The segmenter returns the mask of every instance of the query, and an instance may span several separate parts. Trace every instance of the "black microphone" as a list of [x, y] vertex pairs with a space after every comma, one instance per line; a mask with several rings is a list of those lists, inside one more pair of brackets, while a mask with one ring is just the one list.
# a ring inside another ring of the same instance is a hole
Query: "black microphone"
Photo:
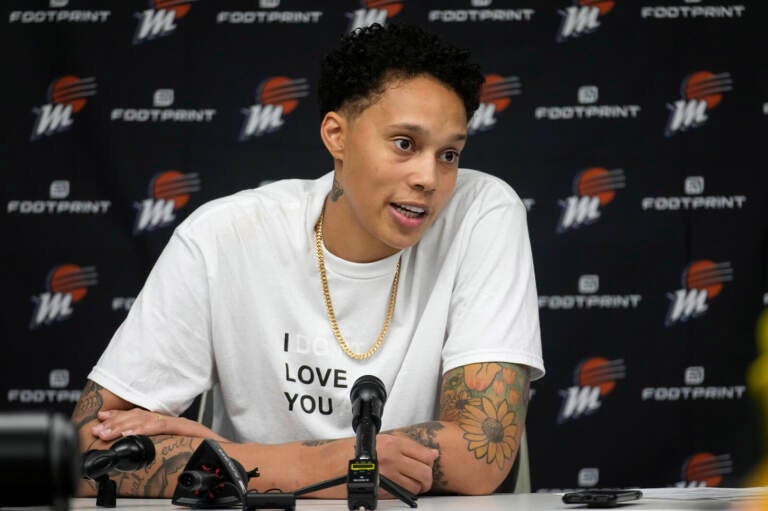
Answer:
[[[352, 427], [356, 434], [355, 447], [355, 458], [349, 461], [346, 479], [348, 507], [350, 511], [356, 511], [361, 509], [375, 510], [377, 506], [379, 484], [391, 494], [399, 498], [413, 508], [417, 507], [416, 496], [379, 473], [379, 469], [376, 450], [376, 436], [380, 429], [382, 413], [387, 397], [386, 388], [380, 379], [371, 375], [364, 375], [357, 379], [351, 388], [350, 395], [353, 416]], [[326, 481], [295, 490], [292, 495], [297, 496], [338, 485], [344, 482], [344, 476]], [[269, 507], [286, 507], [274, 505]]]
[[154, 461], [155, 455], [155, 446], [148, 436], [142, 435], [131, 435], [117, 441], [108, 450], [89, 450], [83, 456], [83, 476], [95, 480], [113, 470], [124, 472], [137, 470], [144, 467]]
[[357, 379], [353, 385], [350, 394], [353, 418], [352, 427], [356, 434], [355, 457], [359, 459], [376, 459], [376, 435], [381, 427], [381, 418], [387, 397], [386, 388], [380, 379], [372, 375], [364, 375]]

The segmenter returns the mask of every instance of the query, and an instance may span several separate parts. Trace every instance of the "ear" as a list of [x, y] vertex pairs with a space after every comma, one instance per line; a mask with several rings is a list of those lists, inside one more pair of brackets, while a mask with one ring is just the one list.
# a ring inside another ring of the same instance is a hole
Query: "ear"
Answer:
[[326, 114], [321, 122], [320, 131], [321, 138], [326, 148], [335, 160], [343, 161], [347, 123], [345, 118], [337, 112], [331, 111]]

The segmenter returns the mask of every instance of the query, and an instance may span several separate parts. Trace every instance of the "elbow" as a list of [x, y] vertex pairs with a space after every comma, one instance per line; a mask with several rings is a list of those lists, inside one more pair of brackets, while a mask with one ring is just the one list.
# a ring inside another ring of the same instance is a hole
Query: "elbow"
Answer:
[[461, 495], [472, 496], [482, 496], [489, 495], [495, 492], [503, 482], [509, 472], [509, 468], [500, 471], [495, 464], [472, 471], [471, 476], [463, 478], [461, 481], [456, 481], [453, 491]]
[[466, 488], [466, 490], [459, 493], [469, 496], [482, 496], [489, 495], [495, 492], [495, 491], [501, 483], [503, 481], [492, 481], [487, 480], [483, 481], [479, 481], [472, 485]]

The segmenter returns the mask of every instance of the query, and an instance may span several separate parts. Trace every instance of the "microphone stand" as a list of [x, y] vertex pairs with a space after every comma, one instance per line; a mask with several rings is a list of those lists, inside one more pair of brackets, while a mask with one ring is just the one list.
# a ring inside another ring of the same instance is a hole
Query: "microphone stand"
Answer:
[[123, 438], [114, 443], [108, 450], [89, 450], [84, 454], [81, 470], [84, 478], [91, 479], [97, 483], [97, 492], [96, 503], [98, 507], [112, 508], [116, 507], [116, 483], [110, 479], [108, 473], [112, 470], [123, 471], [138, 470], [155, 460], [155, 450], [154, 445], [150, 438], [144, 435], [132, 435]]
[[[417, 507], [417, 497], [406, 489], [395, 483], [386, 477], [378, 474], [378, 465], [376, 461], [368, 460], [354, 459], [349, 462], [349, 467], [348, 475], [339, 477], [321, 482], [295, 490], [293, 494], [297, 496], [337, 486], [349, 481], [350, 475], [356, 471], [353, 467], [358, 464], [370, 464], [372, 463], [376, 465], [375, 472], [379, 480], [380, 486], [413, 509]], [[373, 506], [365, 509], [376, 509], [376, 484], [373, 484], [370, 497], [373, 502]], [[351, 506], [349, 510], [360, 509]], [[348, 496], [349, 494], [349, 483], [348, 485]]]
[[98, 487], [96, 501], [97, 506], [101, 507], [112, 508], [116, 508], [116, 484], [106, 473], [94, 479], [97, 483]]
[[388, 492], [413, 508], [417, 507], [415, 495], [387, 478], [379, 474], [375, 441], [378, 427], [371, 418], [370, 413], [364, 413], [355, 425], [356, 434], [355, 459], [349, 461], [347, 475], [325, 481], [296, 490], [292, 493], [296, 496], [347, 483], [348, 505], [350, 510], [366, 509], [371, 510], [376, 509], [378, 488], [379, 484]]

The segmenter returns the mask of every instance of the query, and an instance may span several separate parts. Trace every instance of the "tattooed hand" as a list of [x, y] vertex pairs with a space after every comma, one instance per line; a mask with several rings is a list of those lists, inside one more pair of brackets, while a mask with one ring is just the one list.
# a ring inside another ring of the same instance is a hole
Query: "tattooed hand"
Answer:
[[178, 435], [201, 438], [210, 438], [219, 441], [228, 441], [224, 438], [215, 433], [201, 424], [183, 417], [176, 417], [149, 411], [139, 408], [134, 408], [130, 410], [101, 410], [97, 416], [101, 422], [91, 428], [92, 435], [106, 441], [110, 441], [123, 436], [143, 434], [150, 436], [163, 434]]
[[103, 410], [98, 412], [97, 417], [101, 422], [92, 427], [91, 431], [93, 435], [105, 441], [110, 441], [124, 436], [140, 434], [145, 435], [174, 434], [172, 422], [178, 418], [152, 412], [139, 408], [134, 408], [130, 410]]
[[[89, 380], [85, 386], [72, 416], [72, 421], [79, 429], [81, 451], [108, 448], [114, 439], [131, 434], [148, 434], [155, 445], [156, 456], [153, 462], [139, 470], [123, 473], [112, 473], [111, 477], [116, 483], [118, 496], [151, 497], [170, 497], [176, 485], [178, 475], [183, 469], [192, 454], [202, 441], [202, 435], [170, 436], [159, 434], [192, 427], [189, 431], [198, 432], [197, 427], [209, 432], [208, 428], [188, 420], [165, 416], [161, 419], [155, 414], [139, 408]], [[78, 490], [78, 496], [95, 496], [97, 490], [93, 481], [82, 481]], [[175, 435], [185, 434], [180, 432]]]
[[424, 493], [432, 487], [433, 481], [432, 471], [434, 463], [438, 455], [438, 451], [427, 447], [411, 439], [397, 435], [382, 434], [377, 436], [377, 455], [380, 466], [381, 474], [414, 494]]

